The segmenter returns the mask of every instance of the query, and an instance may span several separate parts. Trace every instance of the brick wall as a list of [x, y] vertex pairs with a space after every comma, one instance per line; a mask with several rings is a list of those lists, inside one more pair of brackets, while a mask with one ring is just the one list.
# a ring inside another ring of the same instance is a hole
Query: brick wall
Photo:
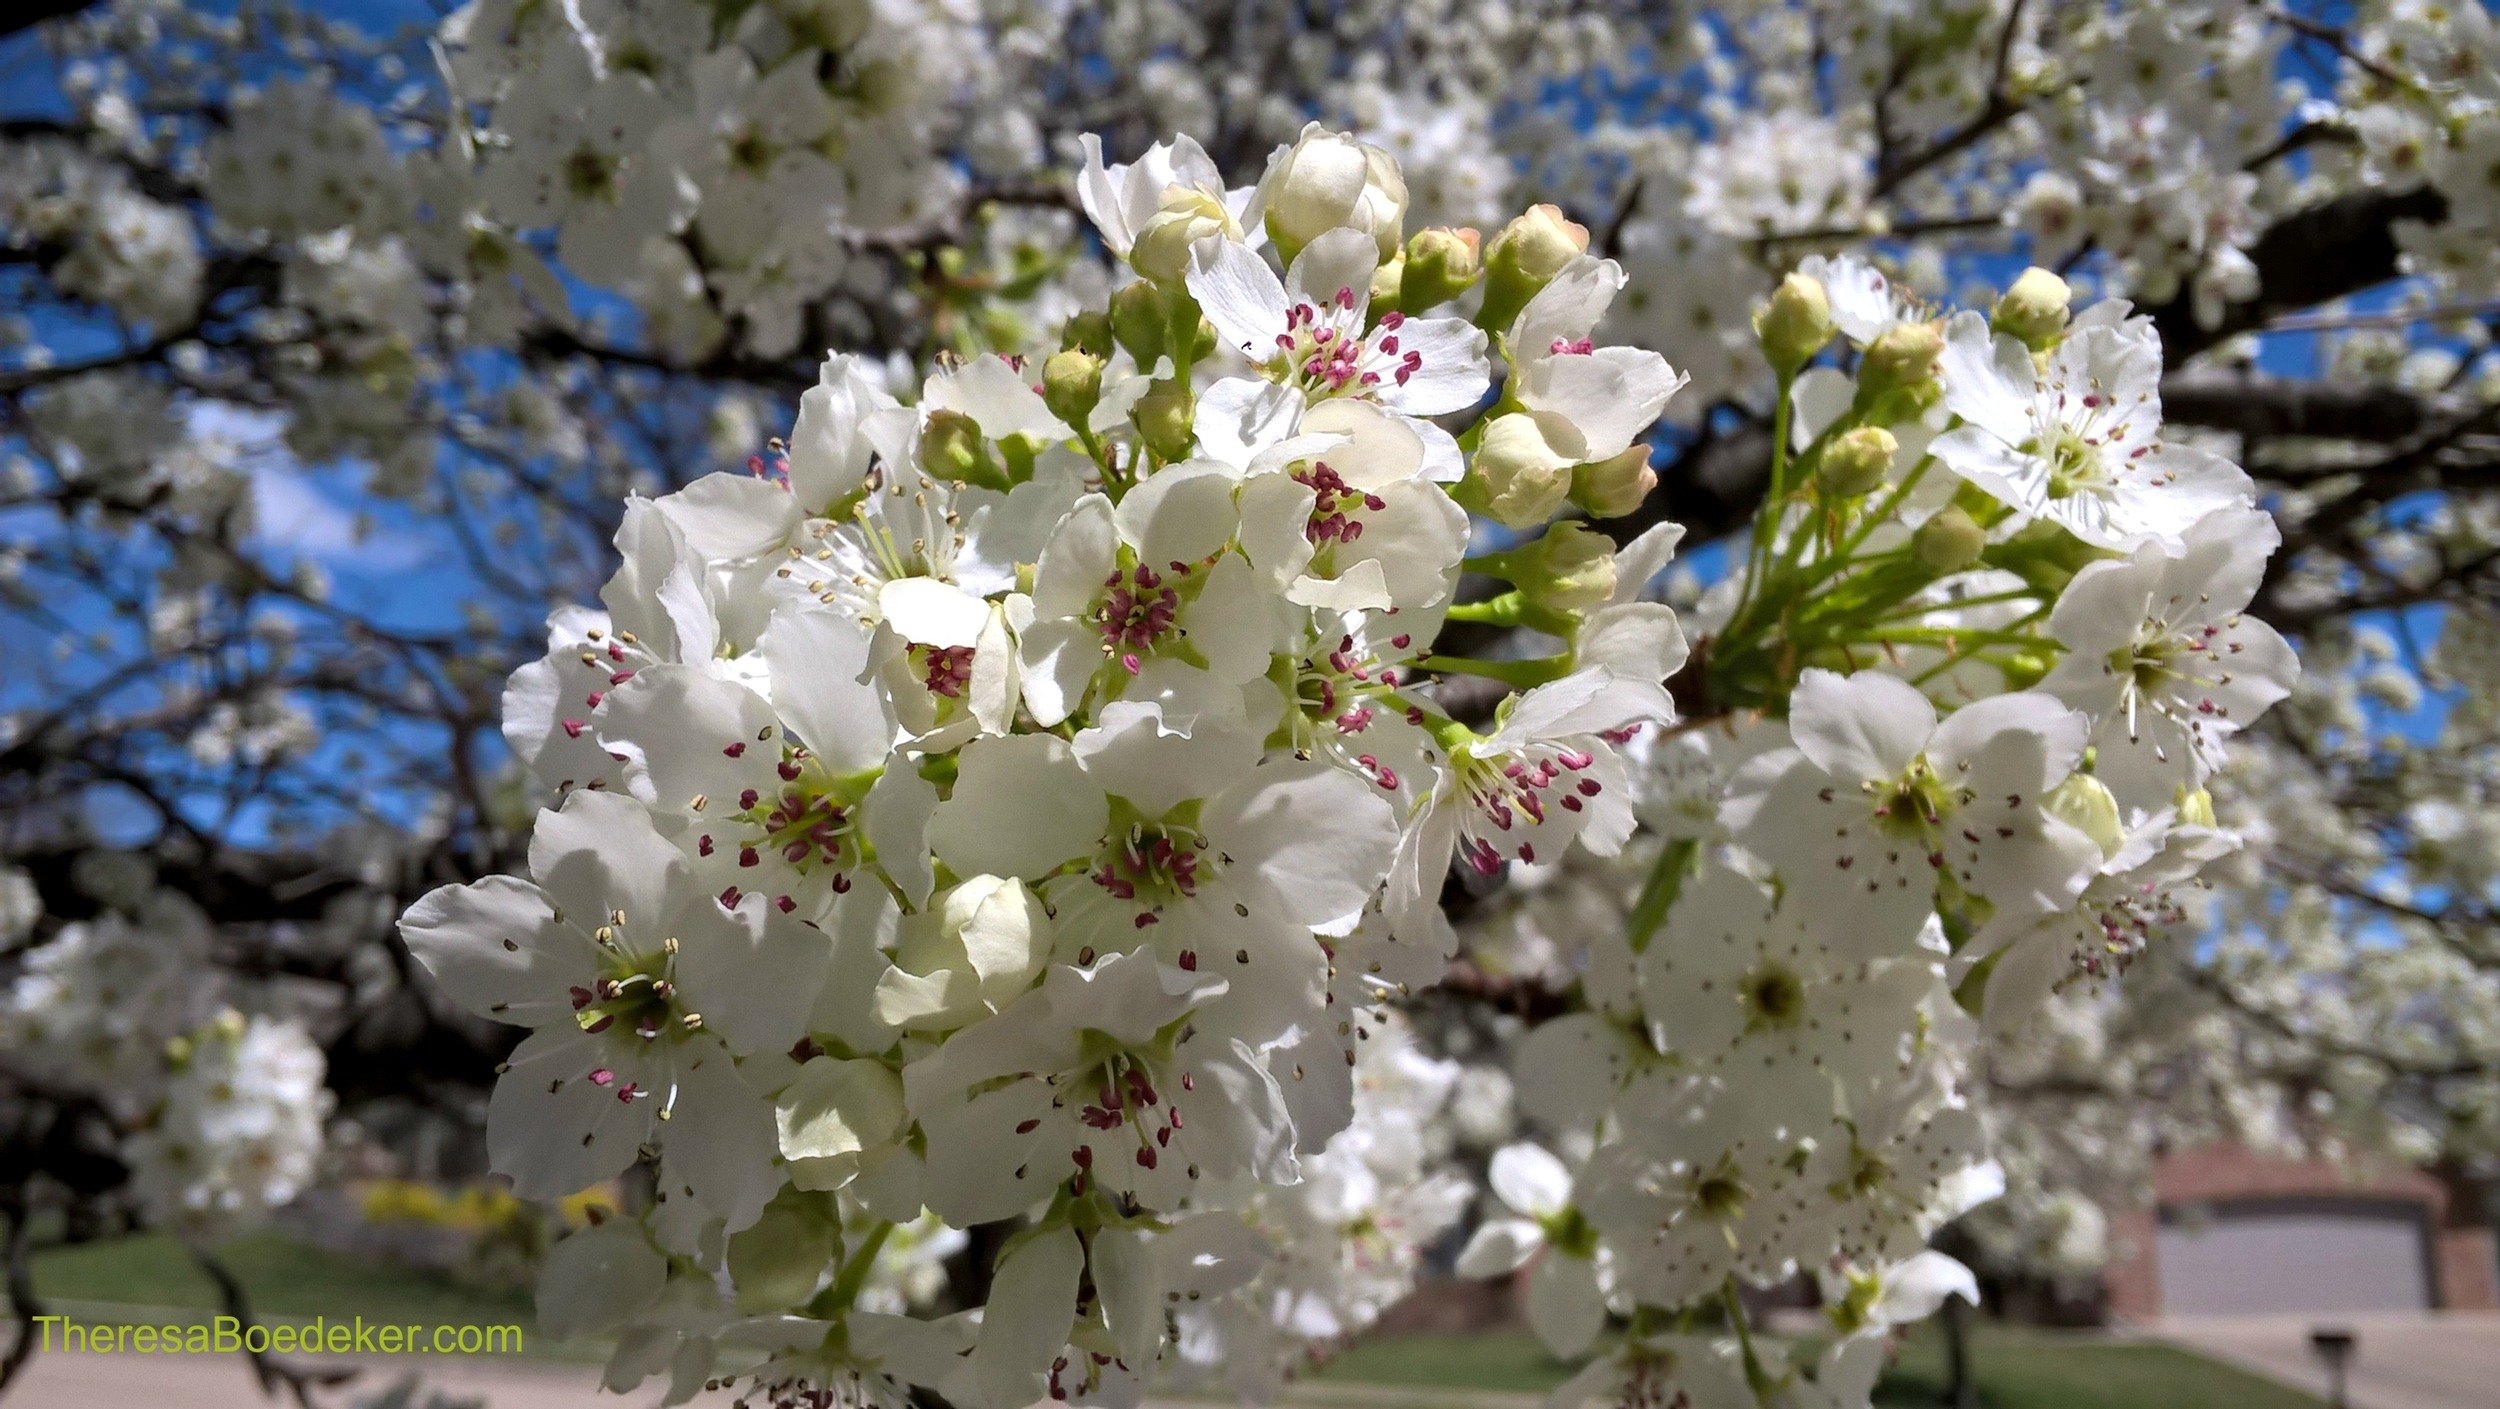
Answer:
[[[2419, 1204], [2432, 1237], [2433, 1303], [2443, 1310], [2500, 1310], [2500, 1254], [2480, 1201], [2460, 1173], [2407, 1169], [2357, 1175], [2325, 1160], [2284, 1160], [2229, 1144], [2168, 1154], [2156, 1165], [2155, 1182], [2158, 1208], [2167, 1209], [2202, 1203], [2226, 1204], [2236, 1199], [2296, 1197], [2395, 1200]], [[2112, 1318], [2142, 1321], [2162, 1314], [2156, 1247], [2157, 1209], [2115, 1211], [2110, 1220], [2115, 1257], [2104, 1275]]]

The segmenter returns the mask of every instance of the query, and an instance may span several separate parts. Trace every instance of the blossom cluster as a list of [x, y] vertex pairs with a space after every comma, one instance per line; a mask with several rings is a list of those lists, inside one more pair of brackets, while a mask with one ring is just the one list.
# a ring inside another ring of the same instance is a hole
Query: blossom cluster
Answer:
[[[1781, 286], [1755, 324], [1782, 387], [1773, 497], [1740, 569], [1705, 593], [1686, 619], [1707, 644], [1711, 698], [1759, 704], [1637, 747], [1638, 840], [1616, 861], [1547, 868], [1470, 926], [1470, 950], [1487, 969], [1576, 988], [1582, 1010], [1533, 1029], [1516, 1052], [1523, 1108], [1546, 1132], [1497, 1155], [1491, 1177], [1505, 1212], [1479, 1226], [1459, 1265], [1478, 1276], [1527, 1269], [1530, 1320], [1557, 1355], [1582, 1354], [1615, 1322], [1629, 1329], [1557, 1403], [1862, 1403], [1888, 1325], [1977, 1291], [1968, 1271], [1923, 1247], [1935, 1227], [2004, 1191], [1984, 1120], [1991, 1048], [2034, 1031], [2054, 993], [2077, 999], [2152, 947], [2182, 936], [2206, 868], [2235, 847], [2206, 791], [2232, 735], [2289, 692], [2297, 667], [2280, 635], [2245, 613], [2277, 537], [2236, 466], [2160, 435], [2159, 347], [2147, 322], [2112, 302], [2070, 314], [2063, 282], [2034, 269], [1988, 312], [1934, 313], [1911, 305], [1862, 262], [1813, 258]], [[1837, 1333], [1808, 1380], [1765, 1340], [1690, 1332], [1688, 1310], [1762, 1287], [1815, 1276]], [[2053, 1232], [2054, 1207], [2030, 1189], [2019, 1202], [2052, 1256], [2097, 1256], [2097, 1226]], [[1837, 332], [1845, 355], [1810, 366]]]
[[[1649, 809], [1690, 822], [1658, 856], [1629, 925], [1589, 942], [1581, 1012], [1536, 1029], [1517, 1069], [1522, 1102], [1574, 1158], [1523, 1145], [1495, 1157], [1494, 1188], [1518, 1215], [1481, 1227], [1461, 1263], [1478, 1274], [1529, 1267], [1531, 1318], [1559, 1354], [1585, 1353], [1619, 1313], [1629, 1327], [1564, 1397], [1863, 1396], [1887, 1325], [1922, 1314], [1968, 1275], [1919, 1249], [1928, 1230], [1991, 1191], [1979, 1124], [1955, 1089], [1961, 1065], [2067, 979], [2117, 968], [2169, 915], [2162, 895], [2226, 845], [2200, 789], [2229, 735], [2289, 687], [2291, 654], [2245, 607], [2269, 540], [2236, 466], [2160, 437], [2151, 329], [2108, 303], [2069, 318], [2064, 285], [2035, 270], [1990, 314], [1914, 309], [1863, 263], [1810, 260], [1756, 319], [1782, 388], [1772, 491], [1743, 566], [1699, 605], [1713, 718], [1681, 720], [1665, 682], [1693, 676], [1677, 612], [1645, 597], [1681, 533], [1660, 523], [1620, 547], [1585, 521], [1631, 511], [1652, 482], [1642, 435], [1683, 380], [1656, 355], [1593, 341], [1626, 275], [1548, 207], [1500, 231], [1404, 230], [1408, 193], [1394, 158], [1314, 124], [1238, 190], [1184, 137], [1120, 166], [1091, 157], [1078, 190], [1106, 248], [1135, 274], [1044, 358], [946, 362], [906, 405], [837, 355], [770, 458], [628, 507], [602, 612], [567, 607], [506, 692], [506, 737], [558, 800], [536, 820], [528, 880], [500, 876], [427, 895], [401, 921], [409, 948], [460, 1004], [528, 1030], [494, 1091], [488, 1145], [523, 1195], [552, 1198], [649, 1162], [651, 1204], [551, 1265], [542, 1295], [556, 1323], [629, 1335], [612, 1379], [670, 1369], [677, 1392], [738, 1374], [766, 1402], [898, 1402], [915, 1385], [967, 1404], [1134, 1403], [1168, 1365], [1263, 1398], [1298, 1342], [1334, 1339], [1378, 1313], [1464, 1194], [1428, 1168], [1417, 1126], [1456, 1079], [1422, 1057], [1372, 1056], [1381, 1003], [1436, 981], [1453, 948], [1443, 878], [1619, 853]], [[1022, 1221], [991, 1251], [988, 1303], [931, 1318], [861, 1308], [858, 1296], [892, 1230], [931, 1217], [959, 1230]], [[1736, 1289], [1821, 1273], [1845, 1335], [1809, 1377], [1745, 1332]], [[1552, 654], [1484, 660], [1434, 649], [1452, 623], [1541, 632]], [[1506, 692], [1481, 733], [1443, 696], [1464, 675]], [[1457, 601], [1462, 566], [1505, 590]], [[1700, 1307], [1736, 1339], [1689, 1331]]]
[[[465, 1006], [529, 1029], [489, 1106], [489, 1148], [523, 1195], [552, 1197], [654, 1160], [650, 1239], [677, 1257], [723, 1256], [745, 1312], [801, 1317], [816, 1339], [758, 1372], [767, 1395], [911, 1383], [969, 1404], [1134, 1400], [1175, 1344], [1231, 1374], [1293, 1355], [1228, 1351], [1240, 1335], [1334, 1337], [1378, 1311], [1455, 1206], [1385, 1115], [1344, 1146], [1382, 998], [1434, 980], [1452, 938], [1437, 897], [1454, 857], [1479, 870], [1629, 835], [1626, 745], [1675, 713], [1662, 684], [1685, 654], [1672, 611], [1635, 600], [1674, 542], [1664, 527], [1621, 551], [1575, 521], [1473, 561], [1508, 576], [1576, 637], [1481, 735], [1434, 700], [1426, 672], [1472, 664], [1433, 654], [1471, 539], [1464, 498], [1523, 528], [1644, 468], [1634, 441], [1679, 384], [1662, 359], [1589, 340], [1623, 275], [1550, 211], [1521, 219], [1481, 252], [1474, 231], [1404, 232], [1405, 186], [1387, 154], [1315, 127], [1276, 154], [1259, 186], [1232, 190], [1187, 139], [1087, 173], [1079, 189], [1104, 243], [1140, 276], [1067, 326], [1064, 349], [1038, 362], [982, 357], [943, 366], [902, 406], [847, 357], [831, 358], [773, 458], [628, 507], [603, 612], [558, 611], [545, 658], [516, 672], [506, 695], [506, 737], [560, 800], [536, 822], [528, 881], [500, 877], [426, 896], [401, 923], [411, 950]], [[982, 1314], [903, 1323], [850, 1305], [879, 1237], [877, 1230], [930, 1213], [959, 1229], [1033, 1215], [998, 1258]], [[1508, 390], [1468, 444], [1437, 422], [1481, 407], [1498, 340]], [[1429, 1070], [1373, 1079], [1410, 1088], [1391, 1104], [1437, 1106], [1449, 1080]], [[1355, 1222], [1386, 1252], [1332, 1245]]]
[[[97, 1107], [118, 1137], [115, 1153], [131, 1169], [137, 1214], [153, 1226], [205, 1239], [226, 1235], [293, 1201], [312, 1181], [326, 1146], [325, 1123], [334, 1104], [322, 1050], [299, 1022], [283, 1014], [245, 1015], [216, 1003], [217, 989], [201, 979], [209, 971], [208, 923], [188, 902], [142, 883], [120, 897], [128, 908], [68, 923], [25, 948], [17, 975], [0, 993], [0, 1048], [8, 1052], [11, 1075]], [[0, 940], [13, 948], [32, 935], [41, 912], [32, 886], [21, 872], [0, 871]], [[131, 883], [131, 876], [84, 877], [92, 890]]]

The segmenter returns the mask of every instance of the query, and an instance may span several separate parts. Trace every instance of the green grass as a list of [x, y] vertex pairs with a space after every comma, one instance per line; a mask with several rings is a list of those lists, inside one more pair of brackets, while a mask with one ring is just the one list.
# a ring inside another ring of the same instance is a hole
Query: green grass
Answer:
[[1324, 1381], [1458, 1388], [1488, 1391], [1546, 1392], [1563, 1382], [1577, 1367], [1554, 1360], [1532, 1336], [1516, 1333], [1493, 1333], [1478, 1335], [1410, 1335], [1359, 1341], [1335, 1357], [1312, 1377]]
[[[535, 1351], [539, 1340], [527, 1292], [480, 1287], [399, 1261], [328, 1251], [278, 1233], [261, 1232], [240, 1237], [218, 1249], [219, 1259], [244, 1286], [255, 1315], [272, 1319], [344, 1318], [360, 1316], [375, 1324], [519, 1325], [524, 1328], [524, 1344]], [[122, 1305], [215, 1313], [224, 1306], [216, 1287], [174, 1238], [142, 1234], [38, 1254], [33, 1271], [37, 1297], [48, 1302]]]
[[[2070, 1333], [1982, 1323], [1973, 1330], [1972, 1356], [1982, 1409], [2318, 1409], [2319, 1400], [2169, 1346], [2117, 1342]], [[529, 1353], [577, 1356], [596, 1351], [541, 1342], [526, 1292], [481, 1287], [397, 1261], [328, 1251], [271, 1231], [240, 1237], [219, 1250], [221, 1259], [245, 1286], [256, 1314], [269, 1318], [362, 1317], [372, 1323], [520, 1325]], [[1563, 1381], [1575, 1368], [1554, 1360], [1526, 1333], [1407, 1336], [1360, 1342], [1331, 1361], [1315, 1378], [1334, 1381], [1542, 1393]], [[222, 1308], [217, 1289], [174, 1239], [149, 1234], [39, 1254], [33, 1271], [39, 1298], [78, 1304], [81, 1318], [94, 1317], [97, 1305], [118, 1305], [213, 1313]], [[1910, 1333], [1876, 1397], [1881, 1409], [1933, 1409], [1942, 1404], [1946, 1379], [1942, 1330], [1930, 1322]]]
[[[2301, 1392], [2170, 1346], [2112, 1341], [2070, 1332], [1984, 1324], [1974, 1328], [1971, 1353], [1974, 1377], [1984, 1409], [2201, 1409], [2207, 1405], [2235, 1409], [2319, 1409], [2320, 1401]], [[1897, 1361], [1877, 1390], [1876, 1403], [1884, 1409], [1930, 1409], [1943, 1404], [1948, 1381], [1942, 1329], [1931, 1321], [1906, 1337]]]
[[[2072, 1333], [1983, 1324], [1973, 1330], [1973, 1374], [1985, 1409], [2320, 1409], [2315, 1398], [2171, 1347], [2111, 1341]], [[1541, 1393], [1560, 1383], [1574, 1368], [1554, 1360], [1528, 1335], [1512, 1333], [1471, 1336], [1409, 1336], [1364, 1342], [1351, 1347], [1317, 1375], [1321, 1380]], [[1930, 1323], [1912, 1331], [1875, 1397], [1881, 1409], [1934, 1409], [1945, 1402], [1945, 1352], [1940, 1329]]]

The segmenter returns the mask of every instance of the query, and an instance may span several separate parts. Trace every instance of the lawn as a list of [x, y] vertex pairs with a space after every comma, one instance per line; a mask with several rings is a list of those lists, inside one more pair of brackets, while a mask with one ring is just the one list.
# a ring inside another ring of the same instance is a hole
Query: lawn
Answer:
[[[1975, 1329], [1971, 1354], [1982, 1407], [1997, 1409], [2320, 1409], [2315, 1398], [2170, 1347], [2111, 1341], [2068, 1333], [1983, 1324]], [[1413, 1336], [1359, 1343], [1335, 1359], [1318, 1377], [1325, 1381], [1539, 1392], [1557, 1385], [1571, 1372], [1523, 1333], [1476, 1336]], [[1928, 1324], [1911, 1333], [1876, 1396], [1881, 1409], [1932, 1409], [1945, 1403], [1945, 1349], [1938, 1329]]]
[[[1982, 1409], [2320, 1409], [2317, 1399], [2170, 1347], [2111, 1341], [2074, 1334], [1982, 1323], [1974, 1330], [1972, 1354]], [[399, 1262], [322, 1250], [282, 1234], [267, 1231], [238, 1239], [221, 1250], [222, 1259], [247, 1288], [256, 1314], [272, 1318], [363, 1317], [373, 1323], [520, 1325], [528, 1353], [582, 1356], [598, 1349], [540, 1342], [526, 1292], [483, 1288]], [[1467, 1336], [1410, 1336], [1357, 1343], [1316, 1376], [1322, 1381], [1534, 1393], [1551, 1389], [1571, 1373], [1524, 1333]], [[118, 1305], [211, 1313], [222, 1307], [216, 1287], [171, 1238], [149, 1234], [47, 1253], [35, 1260], [37, 1295], [94, 1320], [99, 1306]], [[1881, 1409], [1934, 1409], [1944, 1403], [1944, 1346], [1932, 1322], [1910, 1334], [1876, 1399]]]
[[[272, 1231], [240, 1237], [219, 1249], [219, 1258], [244, 1286], [256, 1316], [274, 1319], [363, 1317], [374, 1324], [523, 1326], [525, 1344], [534, 1351], [538, 1338], [527, 1292], [484, 1288], [402, 1262], [328, 1251]], [[48, 1303], [70, 1303], [83, 1320], [100, 1304], [214, 1313], [224, 1309], [218, 1289], [174, 1239], [160, 1235], [140, 1235], [50, 1251], [34, 1259], [36, 1296]]]

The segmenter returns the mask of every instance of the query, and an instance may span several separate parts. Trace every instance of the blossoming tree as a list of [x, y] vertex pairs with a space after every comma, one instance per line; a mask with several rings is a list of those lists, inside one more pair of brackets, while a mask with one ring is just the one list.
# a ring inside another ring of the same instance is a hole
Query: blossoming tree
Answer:
[[[1536, 1332], [1585, 1367], [1557, 1404], [1862, 1405], [1892, 1329], [1977, 1288], [1928, 1238], [1974, 1207], [2017, 1249], [2050, 1194], [2137, 1167], [2156, 1130], [2190, 1128], [2425, 1156], [2487, 1152], [2495, 1118], [2489, 775], [2491, 363], [2485, 358], [2496, 40], [2481, 10], [1855, 10], [1538, 6], [1224, 21], [1185, 4], [984, 14], [913, 4], [478, 4], [390, 39], [257, 4], [228, 19], [126, 2], [21, 37], [52, 77], [0, 134], [12, 332], [0, 392], [12, 454], [6, 610], [30, 644], [4, 695], [10, 1252], [141, 1221], [204, 1236], [286, 1201], [315, 1174], [327, 1106], [483, 1117], [490, 1164], [533, 1199], [622, 1179], [633, 1208], [557, 1245], [539, 1292], [548, 1329], [616, 1337], [608, 1383], [785, 1405], [1132, 1403], [1155, 1385], [1221, 1386], [1254, 1401], [1395, 1301], [1445, 1234], [1465, 1276], [1522, 1275]], [[1834, 1332], [1809, 1356], [1756, 1331], [1747, 1294], [1815, 1279]], [[361, 515], [319, 559], [256, 527], [328, 477]]]

